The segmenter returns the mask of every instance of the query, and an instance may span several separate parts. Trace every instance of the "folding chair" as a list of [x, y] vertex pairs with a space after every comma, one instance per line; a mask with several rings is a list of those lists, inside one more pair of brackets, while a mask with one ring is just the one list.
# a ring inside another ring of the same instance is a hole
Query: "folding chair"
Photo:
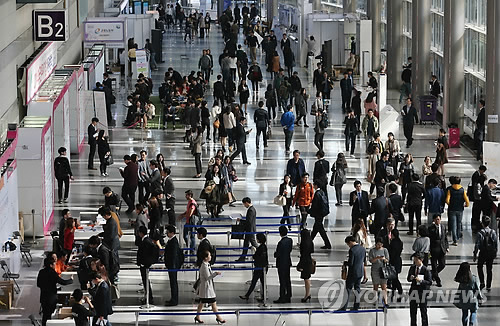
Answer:
[[11, 273], [9, 268], [7, 264], [4, 260], [0, 260], [0, 267], [4, 272], [3, 277], [4, 281], [8, 281], [10, 280], [14, 281], [15, 287], [15, 292], [18, 293], [20, 292], [20, 288], [16, 280], [19, 279], [20, 275], [18, 274]]
[[13, 234], [16, 237], [18, 237], [22, 239], [20, 248], [22, 260], [25, 262], [28, 267], [30, 267], [33, 259], [30, 252], [31, 246], [30, 244], [26, 244], [22, 238], [20, 233], [18, 232], [20, 231], [14, 231]]

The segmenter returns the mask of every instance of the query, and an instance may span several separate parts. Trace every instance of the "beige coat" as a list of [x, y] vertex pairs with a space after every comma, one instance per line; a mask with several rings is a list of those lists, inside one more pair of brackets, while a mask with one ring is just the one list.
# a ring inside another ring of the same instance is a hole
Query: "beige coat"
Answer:
[[212, 271], [209, 262], [203, 262], [200, 267], [199, 274], [200, 282], [197, 295], [201, 298], [216, 298], [216, 293], [215, 293], [213, 280], [218, 274]]

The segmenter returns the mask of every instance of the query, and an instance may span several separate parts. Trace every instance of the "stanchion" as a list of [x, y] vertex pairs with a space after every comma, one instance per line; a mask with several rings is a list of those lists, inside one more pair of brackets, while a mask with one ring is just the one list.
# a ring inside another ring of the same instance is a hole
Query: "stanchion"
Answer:
[[135, 325], [138, 326], [139, 326], [139, 311], [136, 311], [135, 314], [136, 319], [135, 321]]
[[227, 233], [227, 245], [230, 246], [231, 235], [231, 231], [228, 230]]
[[237, 320], [237, 324], [235, 325], [239, 326], [239, 322], [240, 312], [241, 311], [237, 310], [235, 312]]
[[378, 297], [378, 292], [377, 290], [376, 298], [376, 302], [375, 311], [376, 309], [375, 316], [376, 314], [375, 322], [375, 326], [378, 326], [379, 325], [378, 310], [379, 306]]
[[310, 309], [308, 312], [308, 325], [311, 326], [312, 324], [312, 312]]
[[31, 214], [32, 212], [32, 232], [33, 230], [32, 239], [32, 244], [37, 244], [35, 230], [35, 209], [32, 209]]
[[384, 317], [384, 326], [388, 325], [387, 324], [387, 308], [388, 307], [384, 306], [384, 311], [383, 309]]

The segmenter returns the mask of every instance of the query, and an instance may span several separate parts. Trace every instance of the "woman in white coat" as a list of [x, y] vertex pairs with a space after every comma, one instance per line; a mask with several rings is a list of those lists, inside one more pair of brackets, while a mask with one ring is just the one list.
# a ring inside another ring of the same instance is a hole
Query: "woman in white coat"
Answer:
[[[195, 323], [205, 323], [199, 317], [199, 312], [200, 314], [205, 303], [211, 304], [213, 312], [217, 313], [218, 309], [216, 303], [216, 292], [215, 294], [213, 279], [217, 276], [221, 274], [221, 272], [213, 272], [209, 263], [211, 259], [211, 255], [209, 251], [206, 251], [201, 254], [203, 261], [200, 266], [199, 275], [199, 284], [197, 290], [197, 294], [200, 299], [197, 309], [198, 316], [197, 314], [195, 318], [194, 317]], [[222, 319], [219, 314], [216, 314], [216, 322], [219, 324], [224, 324], [226, 321]]]

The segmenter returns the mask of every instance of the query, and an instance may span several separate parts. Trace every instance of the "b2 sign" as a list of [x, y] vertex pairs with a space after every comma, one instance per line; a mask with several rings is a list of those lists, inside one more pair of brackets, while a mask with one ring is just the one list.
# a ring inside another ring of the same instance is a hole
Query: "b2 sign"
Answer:
[[67, 25], [67, 21], [66, 10], [34, 10], [33, 15], [34, 37], [35, 41], [44, 42], [56, 41], [62, 42], [66, 41], [68, 37], [69, 29]]

